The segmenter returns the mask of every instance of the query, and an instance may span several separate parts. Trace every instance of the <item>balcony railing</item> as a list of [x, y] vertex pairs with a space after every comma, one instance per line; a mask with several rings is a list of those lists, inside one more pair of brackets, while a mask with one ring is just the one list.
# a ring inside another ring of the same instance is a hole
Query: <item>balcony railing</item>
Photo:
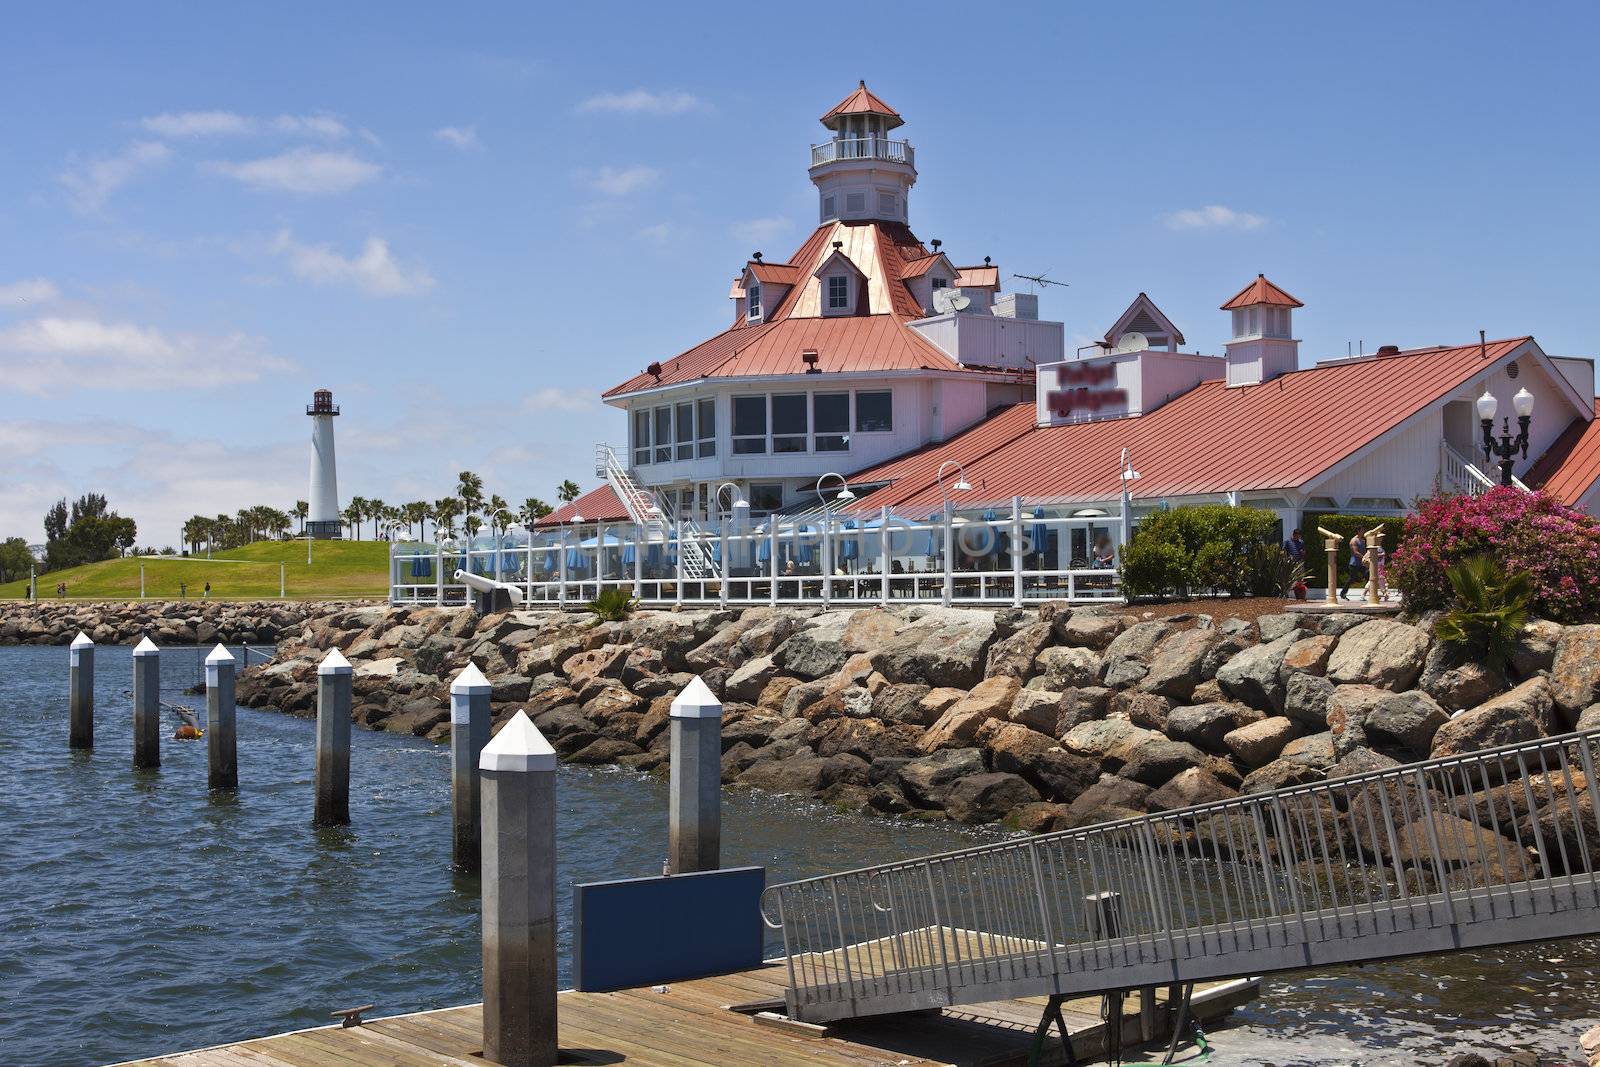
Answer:
[[914, 166], [914, 148], [909, 142], [873, 136], [858, 138], [839, 138], [813, 146], [811, 166], [842, 160], [881, 160]]

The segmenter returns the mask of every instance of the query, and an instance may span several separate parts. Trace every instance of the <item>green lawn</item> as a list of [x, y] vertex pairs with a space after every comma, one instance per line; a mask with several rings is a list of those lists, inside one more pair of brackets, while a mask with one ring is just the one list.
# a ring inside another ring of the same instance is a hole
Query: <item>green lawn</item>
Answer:
[[[145, 593], [148, 598], [177, 599], [180, 581], [187, 584], [187, 597], [197, 599], [209, 580], [213, 599], [269, 599], [279, 597], [281, 562], [287, 597], [294, 599], [387, 598], [388, 543], [380, 541], [315, 541], [312, 564], [307, 567], [305, 542], [264, 541], [216, 553], [219, 558], [207, 560], [203, 556], [183, 559], [135, 557], [104, 561], [38, 576], [40, 600], [54, 599], [57, 582], [65, 582], [69, 599], [137, 599], [140, 593], [140, 565], [145, 567]], [[0, 586], [0, 599], [26, 596], [27, 578]]]

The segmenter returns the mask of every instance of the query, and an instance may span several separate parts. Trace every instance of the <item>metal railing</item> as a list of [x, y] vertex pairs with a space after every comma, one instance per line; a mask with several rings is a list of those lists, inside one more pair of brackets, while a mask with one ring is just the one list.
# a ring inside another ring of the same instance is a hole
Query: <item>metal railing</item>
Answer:
[[[1444, 488], [1462, 494], [1477, 496], [1496, 486], [1498, 482], [1469, 459], [1453, 449], [1448, 443], [1440, 441], [1440, 481]], [[1512, 485], [1525, 491], [1530, 491], [1528, 486], [1513, 474]]]
[[1600, 932], [1600, 832], [1594, 766], [1600, 731], [1589, 731], [1152, 815], [769, 887], [761, 904], [768, 924], [782, 930], [789, 974], [789, 1016], [811, 1022], [1051, 993], [1077, 995], [1154, 984], [1240, 976]]
[[838, 160], [874, 159], [914, 165], [914, 147], [907, 141], [875, 136], [853, 138], [837, 138], [811, 147], [811, 167]]

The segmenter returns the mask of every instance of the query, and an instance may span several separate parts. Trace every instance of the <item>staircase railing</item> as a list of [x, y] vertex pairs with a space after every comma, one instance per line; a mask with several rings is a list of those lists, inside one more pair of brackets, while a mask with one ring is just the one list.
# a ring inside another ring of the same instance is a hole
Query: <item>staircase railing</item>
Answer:
[[[1446, 442], [1440, 441], [1440, 479], [1442, 487], [1458, 493], [1477, 496], [1500, 483], [1478, 467], [1472, 461], [1455, 450]], [[1513, 475], [1511, 485], [1529, 492], [1529, 487], [1520, 479]]]
[[1025, 996], [1071, 994], [1307, 968], [1600, 932], [1600, 792], [1594, 775], [1599, 729], [1119, 821], [772, 886], [761, 902], [768, 924], [782, 930], [789, 976], [789, 1016], [811, 1022]]
[[638, 484], [608, 444], [596, 444], [596, 473], [607, 480], [622, 501], [632, 521], [644, 529], [651, 540], [676, 539], [680, 567], [685, 578], [695, 580], [716, 580], [720, 575], [709, 536], [692, 519], [678, 514], [671, 501]]

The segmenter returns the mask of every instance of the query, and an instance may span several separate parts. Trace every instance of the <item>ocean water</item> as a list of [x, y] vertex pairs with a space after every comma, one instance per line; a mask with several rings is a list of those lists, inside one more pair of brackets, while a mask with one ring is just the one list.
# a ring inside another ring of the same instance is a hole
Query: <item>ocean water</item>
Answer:
[[[449, 869], [448, 750], [419, 739], [354, 730], [350, 827], [311, 827], [312, 723], [269, 711], [239, 710], [239, 792], [208, 794], [205, 743], [170, 741], [176, 717], [163, 719], [163, 767], [144, 773], [131, 769], [131, 658], [126, 647], [97, 650], [97, 748], [85, 754], [68, 750], [65, 648], [0, 648], [0, 1065], [107, 1063], [325, 1023], [334, 1009], [371, 1002], [382, 1015], [473, 1002], [480, 996], [478, 882]], [[1214, 1062], [1306, 1067], [1442, 1062], [1457, 1050], [1539, 1050], [1550, 1064], [1577, 1063], [1577, 1035], [1600, 1016], [1600, 942], [1572, 941], [1269, 979], [1261, 997], [1213, 1036]], [[840, 814], [788, 799], [730, 790], [724, 808], [724, 863], [765, 865], [773, 882], [974, 844], [994, 833]], [[627, 772], [562, 767], [558, 780], [559, 884], [659, 873], [665, 850], [667, 799], [663, 783]], [[203, 709], [203, 698], [181, 694], [195, 679], [195, 650], [169, 650], [163, 657], [163, 699]], [[562, 893], [562, 948], [567, 948], [569, 902]]]

